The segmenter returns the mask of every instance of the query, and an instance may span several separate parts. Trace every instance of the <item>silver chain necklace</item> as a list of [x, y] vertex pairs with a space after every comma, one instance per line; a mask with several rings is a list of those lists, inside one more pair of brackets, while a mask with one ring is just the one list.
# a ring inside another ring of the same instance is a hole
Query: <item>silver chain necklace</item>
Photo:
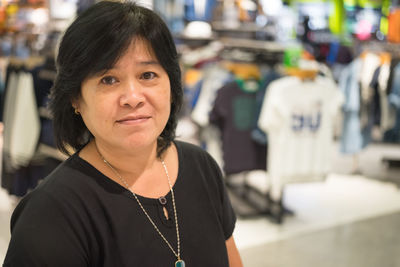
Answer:
[[104, 163], [110, 168], [121, 181], [125, 186], [125, 187], [134, 197], [142, 210], [154, 228], [161, 237], [165, 242], [177, 258], [177, 260], [175, 263], [175, 267], [185, 267], [185, 263], [180, 257], [180, 239], [178, 223], [177, 216], [175, 200], [173, 188], [170, 179], [168, 171], [164, 160], [161, 161], [166, 175], [167, 177], [171, 193], [174, 213], [175, 224], [176, 228], [177, 242], [177, 253], [173, 248], [169, 242], [164, 236], [149, 215], [135, 193], [129, 189], [129, 185], [126, 181], [112, 165], [106, 160], [100, 152], [96, 144], [95, 143], [96, 149]]

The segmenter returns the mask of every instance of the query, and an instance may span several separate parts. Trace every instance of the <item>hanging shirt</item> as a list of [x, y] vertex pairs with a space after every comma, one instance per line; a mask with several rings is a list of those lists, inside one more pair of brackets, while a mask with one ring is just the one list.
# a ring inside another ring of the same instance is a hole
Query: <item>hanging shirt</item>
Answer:
[[361, 127], [363, 130], [368, 127], [368, 123], [370, 115], [371, 106], [373, 101], [373, 91], [370, 86], [371, 81], [372, 81], [375, 70], [380, 66], [380, 57], [373, 53], [367, 53], [363, 59], [363, 62], [360, 74], [361, 94], [360, 118]]
[[196, 0], [198, 1], [190, 0], [185, 0], [185, 18], [189, 21], [194, 21], [198, 20], [203, 21], [211, 21], [214, 7], [216, 5], [216, 1], [214, 0]]
[[216, 65], [207, 68], [204, 72], [204, 79], [198, 99], [192, 111], [191, 116], [192, 120], [196, 122], [199, 126], [206, 127], [209, 123], [209, 114], [213, 106], [218, 90], [223, 87], [223, 85], [232, 80], [230, 73], [224, 69]]
[[12, 131], [11, 150], [10, 148], [11, 156], [11, 163], [15, 166], [26, 166], [28, 165], [36, 150], [40, 132], [40, 123], [33, 83], [32, 74], [22, 72], [18, 75], [20, 76], [18, 85], [17, 94], [15, 101], [15, 110], [14, 119], [15, 121], [13, 125]]
[[396, 117], [394, 125], [394, 127], [386, 132], [384, 135], [384, 141], [387, 142], [396, 143], [400, 143], [400, 63], [395, 66], [393, 73], [394, 71], [393, 78], [391, 92], [388, 97], [389, 97], [389, 102], [391, 106], [395, 109], [396, 113]]
[[8, 86], [5, 102], [4, 121], [4, 151], [11, 161], [8, 164], [15, 168], [28, 165], [36, 150], [40, 132], [40, 123], [33, 83], [32, 75], [21, 70], [19, 73], [14, 72], [10, 74], [10, 80]]
[[272, 69], [266, 74], [260, 87], [256, 94], [256, 108], [255, 127], [252, 131], [252, 138], [257, 142], [263, 145], [267, 145], [267, 137], [265, 133], [258, 127], [258, 121], [263, 103], [265, 96], [266, 90], [271, 82], [272, 82], [277, 79], [281, 78], [281, 74], [276, 71], [277, 70]]
[[380, 99], [381, 112], [381, 116], [380, 127], [383, 132], [392, 128], [395, 122], [395, 113], [396, 113], [389, 104], [389, 101], [387, 96], [388, 94], [388, 88], [387, 88], [389, 76], [390, 76], [390, 62], [389, 62], [382, 64], [378, 79], [378, 84]]
[[210, 122], [218, 127], [221, 131], [224, 167], [223, 168], [226, 174], [238, 173], [244, 171], [261, 169], [266, 170], [266, 147], [255, 142], [251, 137], [251, 133], [254, 128], [254, 120], [256, 117], [256, 92], [248, 92], [241, 88], [238, 83], [235, 81], [226, 85], [219, 90], [212, 110], [210, 114]]
[[341, 152], [345, 154], [354, 154], [359, 153], [362, 149], [362, 140], [360, 120], [359, 116], [360, 106], [360, 90], [359, 77], [362, 65], [362, 61], [359, 57], [346, 67], [341, 73], [339, 80], [339, 86], [345, 97], [345, 101], [343, 108], [344, 113], [342, 134], [341, 139]]
[[287, 183], [301, 181], [311, 181], [325, 176], [330, 169], [330, 160], [333, 137], [334, 118], [343, 102], [343, 95], [332, 80], [324, 77], [317, 77], [312, 81], [302, 81], [296, 77], [285, 77], [272, 82], [268, 88], [258, 123], [260, 128], [268, 133], [268, 172], [271, 178], [271, 198], [279, 199], [283, 186]]

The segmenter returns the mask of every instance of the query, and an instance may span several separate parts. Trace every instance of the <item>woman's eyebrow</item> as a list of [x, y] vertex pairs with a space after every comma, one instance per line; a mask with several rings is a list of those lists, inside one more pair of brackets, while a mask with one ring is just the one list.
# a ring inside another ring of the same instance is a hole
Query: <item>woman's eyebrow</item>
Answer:
[[150, 60], [152, 61], [143, 61], [139, 62], [139, 65], [159, 65], [159, 62], [154, 60]]
[[[139, 65], [145, 65], [143, 66], [152, 65], [160, 65], [160, 63], [158, 61], [154, 60], [148, 60], [150, 61], [144, 60], [146, 61], [140, 61], [136, 64]], [[117, 65], [114, 65], [114, 66], [107, 70], [107, 71], [111, 70], [116, 69], [116, 70], [124, 68], [125, 67], [121, 67]]]

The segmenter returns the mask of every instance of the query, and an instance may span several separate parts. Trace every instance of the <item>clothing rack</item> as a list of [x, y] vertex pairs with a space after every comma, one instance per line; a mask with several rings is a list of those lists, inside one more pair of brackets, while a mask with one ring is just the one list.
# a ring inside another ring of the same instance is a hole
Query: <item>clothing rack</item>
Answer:
[[[7, 87], [10, 85], [9, 76], [18, 77], [13, 79], [19, 81], [21, 75], [27, 76], [31, 77], [32, 87], [33, 91], [29, 98], [27, 92], [24, 92], [25, 97], [31, 99], [29, 107], [34, 106], [29, 114], [35, 117], [37, 113], [37, 125], [35, 122], [33, 130], [29, 128], [26, 133], [36, 137], [27, 140], [21, 133], [19, 129], [18, 136], [11, 132], [7, 133], [10, 138], [22, 138], [25, 142], [29, 142], [33, 153], [26, 157], [26, 162], [16, 162], [9, 159], [16, 159], [15, 152], [11, 158], [10, 153], [6, 151], [3, 161], [3, 177], [2, 186], [10, 192], [8, 193], [18, 196], [24, 196], [28, 191], [36, 186], [39, 180], [43, 178], [61, 162], [65, 160], [66, 156], [62, 154], [55, 148], [52, 133], [52, 120], [51, 115], [47, 107], [47, 97], [54, 80], [55, 66], [53, 57], [39, 56], [35, 56], [24, 60], [13, 57], [8, 60], [6, 87], [3, 100], [8, 99], [13, 107], [19, 107], [18, 104], [13, 105], [14, 98], [7, 98], [7, 95], [13, 90], [15, 86]], [[13, 114], [14, 109], [8, 109], [9, 114]], [[1, 109], [5, 109], [5, 102], [4, 102]], [[29, 126], [18, 126], [22, 129]], [[5, 124], [5, 126], [14, 129], [10, 126]], [[24, 149], [30, 151], [26, 146]], [[23, 105], [20, 107], [25, 107], [28, 105]], [[21, 118], [18, 122], [21, 124]]]
[[[385, 52], [389, 53], [394, 57], [399, 58], [400, 56], [400, 44], [392, 43], [384, 42], [386, 43], [378, 42], [372, 42], [370, 43], [364, 47], [364, 49], [369, 50], [373, 52]], [[399, 168], [400, 166], [400, 156], [396, 156], [388, 155], [382, 158], [382, 162], [389, 168]]]
[[[382, 157], [382, 163], [389, 168], [400, 168], [400, 155], [386, 155]], [[399, 149], [400, 151], [400, 146]]]
[[389, 168], [400, 168], [400, 158], [393, 158], [389, 156], [386, 156], [382, 158], [382, 162]]
[[[264, 73], [260, 73], [262, 82], [265, 78], [272, 79], [273, 73], [279, 72], [273, 66], [282, 62], [283, 50], [281, 47], [277, 47], [275, 42], [258, 41], [241, 39], [225, 38], [221, 41], [224, 47], [221, 57], [228, 62], [222, 61], [222, 66], [240, 79], [246, 80], [245, 76], [251, 72], [253, 66], [258, 67], [267, 67], [269, 73], [266, 78]], [[241, 218], [257, 217], [261, 216], [266, 217], [275, 223], [282, 223], [283, 216], [292, 213], [282, 205], [282, 201], [272, 201], [268, 192], [262, 192], [252, 184], [245, 180], [241, 183], [236, 182], [237, 171], [224, 170], [228, 173], [225, 177], [225, 182], [230, 192], [237, 203], [235, 211]], [[236, 64], [245, 66], [246, 72], [238, 74], [235, 68]], [[261, 170], [265, 171], [265, 167], [258, 166], [256, 170]], [[260, 57], [259, 55], [270, 55], [269, 59]], [[255, 76], [248, 76], [257, 80], [255, 73], [251, 74]], [[261, 99], [261, 94], [258, 93], [258, 98]], [[229, 63], [235, 66], [229, 67]], [[232, 91], [237, 89], [233, 86]], [[243, 176], [247, 175], [245, 170]], [[252, 66], [246, 66], [250, 63]], [[238, 49], [240, 53], [236, 53]], [[225, 92], [228, 90], [225, 87]], [[229, 173], [236, 173], [231, 175]]]
[[[400, 58], [400, 44], [396, 43], [383, 42], [375, 41], [371, 41], [367, 43], [359, 42], [356, 46], [356, 54], [362, 57], [364, 52], [369, 53], [383, 54], [385, 53], [389, 54], [392, 58], [396, 58], [396, 59]], [[400, 155], [386, 155], [381, 158], [381, 162], [388, 168], [396, 168], [400, 167]], [[358, 163], [355, 163], [354, 173], [359, 173], [360, 171], [358, 168]], [[354, 160], [358, 162], [358, 158]]]
[[[273, 201], [270, 197], [269, 192], [262, 192], [255, 187], [250, 184], [245, 178], [243, 183], [236, 183], [232, 181], [232, 177], [228, 175], [225, 178], [225, 183], [227, 187], [229, 192], [234, 196], [234, 201], [238, 202], [237, 205], [241, 206], [240, 208], [236, 207], [235, 211], [240, 217], [245, 219], [265, 216], [273, 222], [273, 223], [282, 224], [284, 216], [293, 216], [295, 213], [283, 205], [282, 199], [279, 201]], [[247, 172], [242, 175], [246, 178]]]
[[224, 48], [221, 53], [221, 58], [236, 61], [249, 62], [257, 64], [266, 65], [271, 67], [277, 65], [283, 61], [284, 50], [282, 46], [275, 42], [270, 41], [250, 40], [252, 39], [235, 38], [223, 37], [219, 39], [222, 44]]
[[384, 42], [376, 42], [370, 41], [372, 42], [368, 42], [368, 44], [360, 44], [361, 52], [365, 51], [376, 52], [385, 52], [389, 53], [393, 56], [398, 57], [400, 57], [400, 44]]

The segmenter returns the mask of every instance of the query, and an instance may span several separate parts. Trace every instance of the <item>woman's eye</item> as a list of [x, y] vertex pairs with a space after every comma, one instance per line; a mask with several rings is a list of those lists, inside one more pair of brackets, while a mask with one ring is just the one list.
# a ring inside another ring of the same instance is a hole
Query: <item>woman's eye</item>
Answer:
[[101, 80], [101, 83], [108, 85], [112, 85], [116, 83], [117, 81], [118, 80], [114, 77], [110, 76], [105, 76], [107, 77], [103, 77]]
[[146, 72], [142, 74], [141, 77], [142, 79], [147, 80], [151, 80], [155, 78], [156, 76], [157, 75], [153, 72]]

